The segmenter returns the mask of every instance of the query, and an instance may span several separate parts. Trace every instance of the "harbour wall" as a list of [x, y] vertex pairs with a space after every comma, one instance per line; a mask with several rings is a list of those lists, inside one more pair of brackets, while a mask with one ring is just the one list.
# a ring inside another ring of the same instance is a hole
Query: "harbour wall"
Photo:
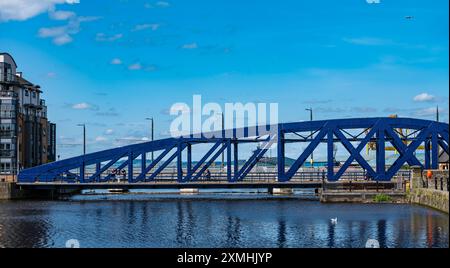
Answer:
[[408, 195], [409, 203], [417, 204], [433, 208], [444, 212], [449, 213], [449, 170], [425, 170], [423, 171], [419, 168], [414, 168], [412, 178], [411, 185], [411, 189]]

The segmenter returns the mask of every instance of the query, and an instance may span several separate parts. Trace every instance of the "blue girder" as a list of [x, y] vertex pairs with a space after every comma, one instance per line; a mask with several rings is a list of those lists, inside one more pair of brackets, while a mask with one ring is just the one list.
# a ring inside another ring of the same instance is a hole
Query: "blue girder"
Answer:
[[[327, 178], [331, 181], [338, 181], [355, 160], [365, 170], [368, 177], [377, 181], [389, 181], [406, 163], [410, 166], [420, 166], [426, 169], [434, 169], [438, 167], [439, 147], [449, 154], [449, 124], [426, 120], [407, 118], [359, 118], [357, 119], [342, 119], [288, 123], [284, 123], [273, 126], [251, 127], [191, 135], [186, 137], [170, 138], [111, 149], [62, 160], [20, 171], [18, 182], [31, 182], [76, 181], [80, 183], [105, 182], [115, 179], [115, 175], [110, 173], [111, 168], [121, 171], [125, 170], [127, 183], [154, 181], [175, 159], [176, 167], [176, 178], [179, 183], [196, 181], [203, 177], [205, 172], [221, 154], [226, 154], [226, 177], [229, 182], [242, 181], [262, 158], [273, 143], [277, 143], [277, 162], [278, 168], [277, 177], [279, 182], [286, 182], [291, 180], [321, 142], [327, 144]], [[290, 167], [285, 167], [285, 144], [302, 142], [309, 143]], [[243, 165], [239, 167], [238, 145], [246, 143], [260, 143], [264, 143], [263, 147], [257, 149]], [[333, 147], [335, 143], [341, 143], [350, 155], [335, 174]], [[370, 142], [376, 144], [376, 166], [375, 170], [362, 156], [361, 152]], [[214, 144], [193, 167], [192, 151], [195, 144]], [[399, 154], [398, 159], [390, 166], [386, 166], [385, 143], [390, 142]], [[422, 144], [425, 149], [425, 160], [422, 164], [414, 154]], [[163, 151], [154, 161], [147, 165], [147, 153]], [[134, 160], [141, 156], [141, 168], [137, 175], [134, 169]], [[413, 130], [414, 135], [399, 135], [397, 129], [408, 129]], [[86, 175], [86, 166], [95, 165], [95, 171], [90, 175]], [[187, 153], [186, 166], [183, 170], [182, 155], [185, 149]], [[349, 131], [363, 129], [359, 135], [350, 135]], [[297, 132], [312, 133], [304, 137]], [[297, 139], [285, 138], [292, 133]], [[353, 146], [352, 142], [360, 142], [357, 146]], [[127, 159], [121, 163], [117, 162], [123, 158]], [[277, 129], [272, 133], [267, 131]]]

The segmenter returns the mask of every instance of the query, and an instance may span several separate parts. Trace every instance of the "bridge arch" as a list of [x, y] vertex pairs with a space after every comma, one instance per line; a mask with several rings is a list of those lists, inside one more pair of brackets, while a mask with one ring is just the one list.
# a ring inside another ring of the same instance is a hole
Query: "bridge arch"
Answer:
[[[21, 171], [18, 177], [18, 183], [67, 181], [74, 180], [80, 183], [105, 182], [112, 180], [111, 169], [126, 171], [126, 180], [130, 183], [154, 181], [172, 162], [176, 161], [176, 180], [181, 183], [196, 181], [201, 177], [221, 154], [226, 154], [226, 179], [230, 182], [243, 181], [267, 152], [272, 145], [277, 144], [277, 168], [276, 177], [279, 183], [291, 181], [308, 158], [320, 144], [326, 144], [326, 170], [324, 174], [329, 181], [336, 181], [341, 179], [348, 168], [356, 161], [363, 170], [367, 178], [378, 181], [390, 181], [404, 165], [419, 166], [425, 169], [436, 169], [438, 165], [439, 148], [449, 154], [449, 124], [433, 121], [409, 118], [357, 118], [285, 123], [263, 127], [259, 126], [197, 134], [130, 145], [70, 158], [27, 169]], [[306, 147], [294, 161], [287, 168], [285, 146], [291, 143], [307, 143]], [[243, 163], [239, 163], [238, 144], [256, 143], [263, 144]], [[333, 149], [335, 143], [340, 143], [350, 154], [340, 167], [336, 167]], [[193, 146], [198, 144], [210, 144], [211, 148], [205, 152], [200, 160], [194, 163], [192, 159]], [[372, 165], [361, 155], [361, 151], [369, 145], [376, 149], [376, 165]], [[398, 158], [390, 165], [386, 166], [386, 143], [390, 143], [398, 154]], [[161, 151], [154, 161], [148, 163], [146, 153]], [[416, 153], [422, 146], [425, 153], [424, 162], [418, 159]], [[141, 158], [140, 171], [136, 173], [135, 164], [137, 158]], [[96, 166], [89, 175], [86, 171], [86, 166]], [[183, 154], [186, 154], [186, 160], [183, 164]], [[405, 128], [410, 132], [404, 133]]]

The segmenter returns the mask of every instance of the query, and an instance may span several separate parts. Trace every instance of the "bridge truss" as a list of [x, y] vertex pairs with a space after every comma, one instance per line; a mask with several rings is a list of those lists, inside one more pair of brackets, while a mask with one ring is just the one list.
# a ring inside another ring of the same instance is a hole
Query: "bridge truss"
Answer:
[[[323, 171], [329, 181], [339, 181], [348, 169], [356, 164], [363, 170], [366, 178], [376, 181], [389, 181], [405, 166], [419, 166], [425, 169], [437, 169], [440, 150], [449, 153], [449, 124], [432, 121], [406, 118], [362, 118], [360, 119], [343, 119], [289, 123], [259, 127], [251, 127], [198, 134], [185, 137], [169, 138], [111, 149], [62, 160], [27, 169], [21, 171], [18, 177], [18, 183], [47, 182], [65, 182], [92, 183], [109, 182], [116, 179], [111, 170], [122, 171], [128, 183], [142, 183], [155, 181], [168, 168], [175, 168], [177, 183], [198, 182], [223, 153], [226, 157], [223, 168], [228, 183], [244, 181], [272, 146], [277, 148], [277, 162], [276, 179], [279, 183], [292, 181], [300, 169], [319, 146], [324, 146], [327, 160]], [[239, 161], [239, 146], [251, 143], [260, 145], [245, 162]], [[370, 163], [360, 154], [369, 143], [376, 144], [375, 165]], [[333, 149], [339, 143], [348, 153], [348, 157], [337, 167]], [[390, 165], [386, 165], [386, 152], [385, 147], [388, 142], [398, 151], [398, 158]], [[293, 150], [300, 154], [286, 167], [286, 147], [292, 144], [301, 144], [305, 147], [295, 146]], [[195, 152], [203, 155], [196, 163], [192, 159], [193, 150], [200, 144], [209, 144], [210, 149]], [[424, 149], [424, 160], [420, 161], [416, 154], [419, 147]], [[160, 153], [153, 161], [148, 162], [148, 153]], [[398, 129], [409, 129], [408, 135], [399, 132]]]

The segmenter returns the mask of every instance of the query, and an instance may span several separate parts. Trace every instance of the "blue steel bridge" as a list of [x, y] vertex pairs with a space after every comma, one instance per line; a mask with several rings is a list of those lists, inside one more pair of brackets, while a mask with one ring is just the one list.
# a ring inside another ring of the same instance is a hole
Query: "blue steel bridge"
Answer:
[[[419, 166], [424, 169], [437, 169], [439, 153], [443, 151], [449, 154], [449, 124], [433, 121], [408, 118], [358, 118], [288, 123], [266, 126], [240, 128], [158, 140], [101, 151], [62, 160], [23, 170], [18, 174], [18, 185], [30, 188], [49, 187], [72, 188], [109, 188], [113, 187], [132, 188], [206, 188], [293, 187], [318, 187], [325, 180], [329, 182], [340, 182], [351, 179], [361, 179], [379, 182], [389, 182], [395, 177], [401, 176], [407, 166]], [[311, 155], [319, 146], [323, 146], [327, 157], [327, 166], [322, 170], [306, 171], [302, 168]], [[255, 167], [275, 143], [276, 145], [276, 169], [267, 172], [255, 171]], [[239, 157], [239, 146], [252, 143], [260, 145], [244, 163]], [[334, 157], [335, 144], [341, 144], [348, 153], [347, 159], [337, 166]], [[391, 165], [386, 165], [386, 147], [389, 143], [395, 148], [398, 157]], [[375, 150], [376, 165], [372, 167], [362, 155], [367, 145]], [[297, 151], [299, 156], [287, 166], [285, 153], [288, 146]], [[225, 155], [224, 167], [217, 172], [211, 167], [221, 155]], [[418, 150], [425, 153], [425, 159], [421, 161], [415, 156]], [[192, 152], [203, 155], [199, 161], [193, 162]], [[199, 144], [209, 144], [210, 148], [205, 150], [204, 146], [197, 152]], [[154, 152], [156, 157], [149, 163], [148, 156]]]

